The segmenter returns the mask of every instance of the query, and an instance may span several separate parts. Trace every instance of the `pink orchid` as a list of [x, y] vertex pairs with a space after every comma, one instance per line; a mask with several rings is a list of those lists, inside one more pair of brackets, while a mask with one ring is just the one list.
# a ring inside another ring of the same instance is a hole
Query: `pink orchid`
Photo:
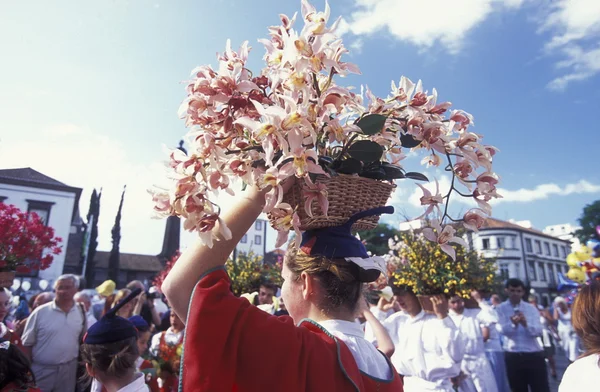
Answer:
[[451, 112], [450, 120], [456, 123], [456, 125], [460, 131], [465, 129], [470, 125], [474, 125], [473, 116], [470, 114], [461, 110], [456, 110]]
[[475, 208], [470, 210], [465, 213], [463, 219], [463, 223], [464, 227], [470, 230], [477, 232], [485, 223], [485, 215], [484, 217], [485, 212], [484, 210]]
[[431, 223], [432, 228], [425, 228], [422, 233], [427, 239], [440, 245], [441, 250], [448, 254], [455, 261], [456, 254], [455, 249], [449, 243], [454, 243], [466, 247], [467, 245], [464, 239], [455, 236], [456, 230], [452, 226], [448, 225], [442, 228], [438, 220], [432, 220]]
[[415, 219], [420, 219], [425, 216], [429, 214], [435, 209], [437, 209], [438, 213], [442, 213], [441, 212], [439, 205], [443, 203], [443, 198], [439, 192], [439, 183], [436, 179], [436, 190], [434, 195], [426, 188], [420, 184], [417, 184], [423, 192], [423, 196], [419, 199], [422, 206], [428, 206], [424, 213]]
[[301, 233], [299, 229], [300, 225], [300, 220], [297, 214], [288, 203], [281, 203], [271, 211], [271, 219], [273, 226], [278, 232], [278, 234], [275, 247], [280, 247], [287, 241], [289, 230], [293, 229], [296, 234], [296, 239], [298, 246], [302, 238]]
[[[281, 168], [279, 172], [288, 177], [294, 174], [298, 177], [303, 177], [308, 175], [308, 173], [327, 175], [325, 171], [317, 164], [318, 159], [317, 154], [314, 150], [306, 150], [303, 145], [303, 136], [301, 132], [296, 129], [288, 134], [288, 139], [293, 159], [291, 162], [285, 163]], [[287, 159], [289, 157], [284, 156], [281, 160]]]
[[312, 204], [315, 199], [318, 201], [322, 214], [326, 216], [328, 211], [329, 203], [327, 198], [328, 194], [327, 192], [326, 185], [322, 183], [313, 183], [309, 176], [305, 176], [305, 184], [302, 189], [302, 194], [305, 199], [305, 203], [304, 207], [306, 212], [308, 216], [313, 217], [312, 208]]

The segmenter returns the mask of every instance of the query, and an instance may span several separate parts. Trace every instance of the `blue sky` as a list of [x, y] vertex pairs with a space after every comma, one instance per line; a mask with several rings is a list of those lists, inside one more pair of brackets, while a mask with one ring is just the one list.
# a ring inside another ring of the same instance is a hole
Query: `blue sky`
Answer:
[[[247, 39], [252, 47], [250, 67], [258, 72], [264, 49], [256, 40], [267, 36], [267, 26], [277, 24], [279, 12], [291, 15], [300, 9], [300, 1], [257, 0], [187, 1], [120, 1], [82, 2], [66, 0], [52, 1], [0, 2], [0, 164], [1, 168], [29, 166], [68, 184], [84, 188], [81, 206], [83, 215], [86, 211], [91, 187], [104, 187], [100, 249], [110, 249], [110, 230], [123, 184], [127, 185], [121, 249], [126, 252], [157, 253], [161, 245], [164, 222], [149, 220], [151, 205], [144, 190], [162, 179], [163, 144], [174, 146], [186, 130], [177, 116], [177, 109], [185, 94], [182, 83], [197, 64], [216, 64], [215, 52], [223, 51], [226, 39], [231, 37], [234, 48]], [[417, 2], [401, 0], [340, 0], [332, 4], [332, 17], [343, 16], [344, 43], [353, 49], [348, 59], [360, 66], [363, 75], [337, 82], [354, 85], [367, 84], [377, 95], [386, 96], [391, 82], [405, 75], [414, 80], [422, 79], [429, 92], [434, 86], [442, 98], [475, 115], [475, 132], [484, 134], [486, 142], [501, 148], [493, 166], [501, 177], [505, 199], [495, 205], [494, 216], [503, 219], [529, 220], [538, 228], [557, 223], [574, 223], [584, 205], [600, 198], [600, 177], [595, 159], [600, 145], [597, 121], [593, 118], [600, 108], [600, 2], [593, 0], [552, 1], [538, 0], [466, 0]], [[412, 184], [403, 184], [392, 202], [409, 215], [418, 216]], [[417, 169], [418, 160], [407, 159], [407, 167]], [[452, 208], [463, 210], [468, 206], [459, 202]], [[235, 202], [224, 198], [223, 205]], [[314, 4], [322, 10], [323, 1]], [[184, 244], [193, 239], [187, 235]]]

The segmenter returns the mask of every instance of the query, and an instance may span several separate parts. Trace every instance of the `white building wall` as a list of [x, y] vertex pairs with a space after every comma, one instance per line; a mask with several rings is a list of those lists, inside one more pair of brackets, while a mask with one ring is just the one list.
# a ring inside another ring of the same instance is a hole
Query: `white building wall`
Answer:
[[266, 244], [267, 239], [266, 237], [268, 221], [263, 219], [257, 219], [236, 247], [237, 252], [249, 253], [251, 251], [256, 255], [264, 257], [264, 251]]
[[71, 225], [72, 217], [76, 195], [73, 193], [61, 191], [42, 189], [16, 185], [0, 183], [0, 196], [5, 197], [4, 203], [14, 205], [26, 213], [29, 206], [27, 200], [54, 203], [51, 208], [48, 225], [55, 229], [55, 235], [63, 239], [61, 254], [54, 256], [54, 260], [49, 268], [39, 272], [39, 278], [47, 280], [52, 284], [57, 277], [61, 275], [63, 270]]
[[[482, 253], [484, 257], [496, 258], [500, 272], [508, 270], [508, 278], [518, 278], [524, 281], [528, 280], [532, 288], [538, 291], [546, 292], [556, 287], [557, 277], [558, 272], [566, 273], [567, 268], [565, 256], [570, 252], [569, 244], [563, 241], [545, 236], [510, 228], [496, 228], [492, 229], [486, 229], [472, 235], [474, 248]], [[529, 250], [527, 243], [528, 239], [532, 244]], [[539, 251], [535, 241], [539, 241]]]

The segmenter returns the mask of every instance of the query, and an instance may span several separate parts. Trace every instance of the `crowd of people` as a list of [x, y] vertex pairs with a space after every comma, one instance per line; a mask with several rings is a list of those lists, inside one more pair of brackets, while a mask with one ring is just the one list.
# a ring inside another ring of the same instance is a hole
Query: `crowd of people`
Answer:
[[[8, 289], [0, 289], [0, 344], [10, 348], [10, 353], [0, 350], [0, 354], [13, 354], [11, 361], [21, 363], [21, 367], [11, 367], [5, 372], [0, 372], [0, 388], [1, 392], [28, 390], [14, 384], [20, 382], [33, 390], [62, 392], [81, 391], [103, 392], [112, 390], [96, 380], [86, 379], [88, 373], [82, 365], [82, 358], [86, 356], [93, 357], [95, 350], [85, 353], [83, 343], [89, 331], [114, 309], [115, 316], [130, 322], [136, 329], [135, 369], [143, 374], [145, 383], [151, 392], [172, 392], [178, 390], [178, 378], [185, 326], [176, 313], [168, 311], [159, 313], [155, 306], [163, 301], [148, 293], [141, 281], [132, 281], [122, 290], [115, 290], [115, 283], [109, 280], [97, 288], [97, 295], [94, 299], [84, 291], [80, 291], [80, 279], [74, 275], [63, 275], [56, 280], [53, 292], [43, 292], [29, 299], [26, 311], [20, 306], [11, 312], [12, 295]], [[138, 292], [136, 296], [116, 309], [133, 292]]]
[[[409, 287], [390, 284], [393, 295], [365, 295], [365, 288], [387, 270], [381, 259], [368, 254], [363, 243], [351, 234], [350, 227], [357, 218], [389, 211], [381, 208], [355, 215], [343, 226], [304, 232], [299, 243], [292, 241], [283, 261], [281, 288], [264, 281], [255, 292], [236, 297], [230, 290], [230, 279], [223, 266], [234, 246], [260, 213], [265, 198], [253, 191], [224, 218], [232, 233], [233, 241], [217, 241], [211, 249], [198, 243], [187, 248], [162, 284], [163, 298], [156, 298], [143, 283], [135, 280], [119, 291], [111, 280], [96, 288], [97, 299], [80, 290], [79, 277], [65, 274], [56, 280], [53, 293], [43, 293], [11, 310], [11, 294], [8, 289], [0, 289], [0, 392], [143, 391], [374, 391], [549, 392], [548, 365], [551, 377], [557, 377], [553, 359], [558, 346], [573, 364], [567, 369], [559, 391], [591, 390], [600, 376], [598, 365], [600, 344], [600, 281], [581, 289], [572, 309], [558, 296], [551, 311], [537, 304], [534, 296], [526, 301], [526, 285], [516, 278], [505, 281], [505, 302], [496, 294], [487, 299], [475, 289], [471, 294], [474, 306], [468, 306], [462, 297], [439, 295], [419, 298]], [[159, 311], [156, 305], [165, 303], [170, 307]]]
[[[549, 391], [546, 367], [550, 368], [551, 377], [557, 378], [554, 359], [558, 348], [572, 363], [580, 354], [580, 343], [572, 323], [573, 313], [562, 296], [556, 297], [552, 310], [541, 307], [533, 295], [525, 302], [525, 285], [517, 279], [509, 279], [506, 285], [507, 301], [501, 302], [499, 295], [492, 295], [487, 301], [477, 290], [471, 294], [478, 307], [466, 307], [462, 297], [432, 297], [431, 311], [425, 311], [424, 304], [408, 288], [392, 286], [394, 297], [372, 296], [358, 301], [352, 320], [319, 320], [318, 324], [332, 335], [345, 342], [351, 352], [368, 352], [369, 356], [354, 357], [360, 370], [378, 379], [388, 380], [391, 376], [388, 360], [402, 377], [404, 391], [528, 391]], [[149, 295], [142, 282], [134, 281], [118, 291], [110, 280], [97, 288], [98, 297], [94, 299], [79, 289], [79, 279], [72, 275], [63, 275], [57, 280], [53, 292], [44, 292], [30, 298], [27, 311], [10, 311], [13, 302], [8, 288], [0, 291], [0, 336], [6, 349], [1, 354], [10, 360], [12, 369], [0, 373], [5, 378], [12, 372], [15, 378], [0, 384], [2, 391], [10, 391], [18, 382], [43, 391], [65, 391], [90, 390], [94, 392], [110, 391], [96, 379], [86, 388], [84, 383], [76, 384], [87, 373], [79, 366], [83, 356], [92, 356], [82, 350], [85, 334], [114, 307], [137, 290], [139, 294], [118, 309], [114, 315], [130, 321], [136, 328], [134, 368], [143, 374], [146, 386], [152, 392], [178, 391], [185, 325], [175, 312], [169, 310], [159, 313], [155, 304], [163, 300]], [[247, 302], [265, 313], [277, 316], [288, 315], [280, 288], [265, 280], [255, 292], [242, 295]]]

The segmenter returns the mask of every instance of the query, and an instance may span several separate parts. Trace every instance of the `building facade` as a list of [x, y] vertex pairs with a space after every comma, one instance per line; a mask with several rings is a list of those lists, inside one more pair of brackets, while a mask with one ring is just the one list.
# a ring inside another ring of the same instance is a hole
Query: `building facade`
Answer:
[[266, 251], [267, 229], [268, 221], [264, 219], [257, 219], [252, 226], [236, 246], [236, 253], [254, 253], [255, 255], [264, 257], [267, 252]]
[[496, 258], [499, 272], [504, 279], [513, 278], [521, 279], [534, 292], [541, 304], [547, 305], [556, 294], [557, 282], [557, 273], [567, 273], [568, 267], [566, 263], [566, 257], [570, 250], [571, 245], [570, 241], [558, 238], [533, 228], [528, 225], [488, 218], [485, 224], [478, 233], [468, 233], [469, 244], [476, 250], [482, 253], [485, 258]]
[[562, 224], [547, 226], [543, 231], [544, 233], [561, 239], [566, 240], [571, 242], [571, 251], [578, 251], [581, 245], [580, 241], [574, 234], [576, 230], [581, 229], [581, 227], [572, 225], [567, 223], [568, 224]]
[[62, 274], [68, 258], [73, 258], [78, 260], [81, 256], [81, 242], [76, 241], [77, 238], [82, 237], [83, 223], [79, 213], [78, 205], [82, 189], [69, 186], [30, 168], [0, 169], [0, 202], [14, 205], [23, 211], [36, 213], [46, 225], [52, 227], [55, 231], [55, 235], [62, 238], [62, 252], [55, 256], [51, 265], [47, 270], [33, 271], [28, 274], [17, 274], [18, 279], [30, 281], [33, 288], [37, 288], [40, 280], [46, 280], [51, 288], [56, 278]]

